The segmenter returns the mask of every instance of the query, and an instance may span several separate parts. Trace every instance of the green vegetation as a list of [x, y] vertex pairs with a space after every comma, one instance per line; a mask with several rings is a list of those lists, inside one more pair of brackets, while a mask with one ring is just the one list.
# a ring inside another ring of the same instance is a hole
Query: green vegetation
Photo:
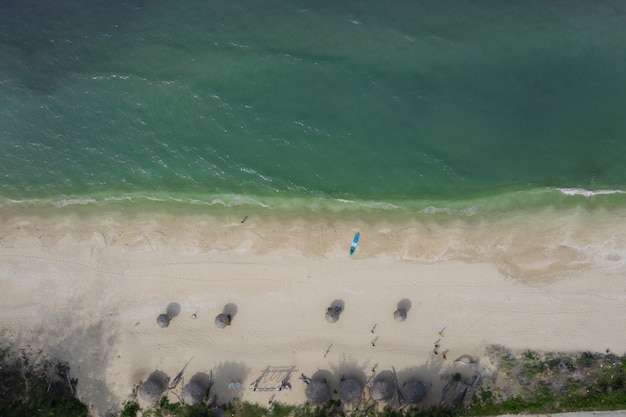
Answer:
[[120, 411], [119, 417], [135, 417], [140, 409], [139, 405], [138, 403], [133, 401], [134, 402], [128, 402], [124, 403], [124, 405], [121, 412]]
[[525, 352], [519, 357], [514, 357], [505, 348], [498, 347], [491, 349], [491, 360], [499, 366], [495, 375], [489, 382], [482, 384], [474, 398], [468, 414], [476, 416], [506, 414], [533, 413], [551, 413], [573, 411], [622, 409], [626, 407], [626, 375], [625, 358], [608, 352], [604, 354], [585, 352], [575, 355], [548, 353], [543, 355], [529, 351]]
[[[207, 405], [201, 404], [192, 406], [179, 403], [170, 403], [167, 397], [163, 397], [157, 406], [150, 407], [142, 411], [141, 416], [146, 417], [214, 417], [214, 413], [205, 406]], [[126, 403], [129, 404], [133, 404], [134, 410], [135, 413], [140, 409], [137, 403]], [[119, 417], [127, 417], [121, 415]], [[131, 414], [134, 417], [136, 414]]]
[[77, 400], [74, 396], [77, 380], [70, 377], [70, 368], [67, 363], [50, 359], [41, 350], [21, 349], [18, 354], [4, 344], [0, 349], [0, 415], [5, 417], [42, 416], [86, 417], [89, 413], [86, 405]]
[[[339, 400], [330, 401], [322, 407], [294, 406], [274, 402], [269, 408], [236, 400], [223, 407], [220, 413], [228, 417], [363, 417], [456, 417], [530, 413], [553, 413], [571, 411], [624, 409], [626, 405], [626, 357], [607, 352], [603, 353], [584, 352], [576, 354], [525, 352], [515, 356], [503, 346], [492, 346], [487, 349], [487, 355], [495, 367], [493, 372], [482, 376], [473, 398], [466, 398], [465, 407], [451, 405], [428, 408], [421, 407], [398, 409], [388, 408], [378, 413], [366, 405], [359, 411], [345, 412]], [[0, 344], [0, 415], [7, 417], [37, 416], [88, 417], [88, 408], [75, 397], [77, 380], [70, 377], [70, 367], [66, 362], [50, 359], [42, 351], [28, 348], [16, 350]], [[164, 396], [158, 404], [142, 409], [136, 401], [125, 402], [117, 417], [215, 417], [215, 409], [202, 404], [194, 406], [172, 403]], [[473, 381], [467, 380], [458, 372], [449, 376], [451, 382], [468, 388]]]

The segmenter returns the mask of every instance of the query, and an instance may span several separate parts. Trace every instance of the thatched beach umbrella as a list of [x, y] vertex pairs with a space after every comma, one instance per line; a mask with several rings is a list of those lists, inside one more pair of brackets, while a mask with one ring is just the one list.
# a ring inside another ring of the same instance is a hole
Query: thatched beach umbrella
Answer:
[[167, 328], [169, 325], [171, 319], [169, 315], [165, 314], [160, 314], [157, 318], [157, 324], [162, 328]]
[[383, 379], [373, 383], [372, 387], [370, 389], [370, 395], [375, 401], [380, 402], [386, 402], [392, 399], [394, 395], [395, 391], [395, 387], [393, 382], [387, 379]]
[[420, 382], [415, 380], [410, 381], [406, 382], [402, 390], [402, 396], [405, 402], [409, 404], [417, 404], [423, 400], [428, 392], [430, 385], [426, 385]]
[[229, 316], [223, 313], [216, 315], [215, 321], [215, 325], [219, 328], [222, 329], [229, 325], [231, 321]]
[[337, 309], [332, 308], [328, 307], [325, 317], [328, 322], [330, 323], [334, 323], [338, 321], [340, 313]]
[[305, 393], [307, 400], [314, 404], [320, 404], [324, 403], [329, 400], [330, 396], [330, 389], [327, 384], [325, 380], [316, 379], [318, 380], [313, 380], [306, 385]]
[[360, 383], [356, 380], [352, 378], [347, 378], [341, 381], [339, 389], [339, 397], [342, 402], [347, 403], [352, 403], [358, 401], [362, 398], [362, 387]]
[[201, 403], [204, 399], [206, 395], [206, 390], [202, 384], [195, 382], [191, 382], [184, 387], [182, 391], [182, 397], [185, 404], [191, 405], [195, 405]]
[[406, 310], [402, 309], [397, 309], [394, 313], [394, 318], [396, 321], [401, 322], [405, 321], [407, 317], [407, 313]]
[[139, 394], [142, 399], [148, 403], [152, 404], [157, 402], [161, 397], [163, 390], [162, 386], [157, 381], [149, 380], [141, 384], [139, 388]]

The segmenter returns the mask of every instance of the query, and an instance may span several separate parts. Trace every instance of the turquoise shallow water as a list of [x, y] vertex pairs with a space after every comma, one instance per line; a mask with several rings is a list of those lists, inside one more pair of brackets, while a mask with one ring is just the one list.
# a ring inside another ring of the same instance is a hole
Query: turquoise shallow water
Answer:
[[626, 5], [622, 2], [535, 2], [451, 1], [244, 2], [192, 0], [181, 3], [166, 1], [115, 1], [92, 5], [76, 2], [4, 1], [0, 26], [0, 204], [6, 206], [150, 201], [161, 200], [184, 204], [254, 205], [268, 207], [321, 209], [397, 209], [467, 213], [535, 207], [605, 206], [623, 205], [626, 176], [626, 70]]

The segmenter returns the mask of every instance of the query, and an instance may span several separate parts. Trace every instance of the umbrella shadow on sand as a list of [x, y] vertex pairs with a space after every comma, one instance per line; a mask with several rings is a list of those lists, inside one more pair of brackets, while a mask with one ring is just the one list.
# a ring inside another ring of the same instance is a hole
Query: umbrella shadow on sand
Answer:
[[364, 371], [363, 372], [363, 367], [358, 365], [355, 361], [345, 360], [337, 364], [332, 366], [333, 371], [336, 375], [337, 379], [346, 378], [354, 379], [357, 381], [363, 386], [367, 384], [368, 377]]
[[344, 301], [340, 299], [336, 299], [330, 304], [330, 308], [334, 310], [339, 309], [340, 312], [343, 312], [345, 308], [345, 303]]
[[234, 319], [236, 315], [238, 310], [237, 306], [233, 303], [229, 303], [224, 306], [223, 313], [224, 314], [230, 317], [231, 321], [232, 320]]
[[402, 299], [402, 300], [398, 302], [397, 307], [398, 310], [403, 310], [407, 313], [409, 312], [412, 306], [412, 304], [410, 300], [408, 299]]
[[167, 306], [166, 313], [169, 317], [173, 319], [179, 315], [181, 311], [181, 307], [179, 303], [175, 302], [172, 302]]
[[[427, 405], [436, 405], [441, 397], [441, 393], [443, 389], [445, 381], [441, 379], [441, 374], [443, 367], [443, 363], [439, 360], [431, 360], [420, 366], [416, 366], [400, 369], [396, 372], [398, 388], [402, 393], [407, 384], [414, 382], [419, 382], [428, 386], [428, 391], [421, 403]], [[407, 399], [403, 398], [405, 404]]]
[[343, 300], [338, 299], [333, 301], [327, 309], [325, 315], [326, 320], [330, 323], [334, 323], [338, 321], [341, 315], [344, 310], [345, 304]]
[[211, 376], [203, 372], [199, 372], [192, 376], [189, 381], [191, 383], [197, 383], [207, 388], [207, 389], [210, 388], [213, 382]]
[[[363, 388], [367, 385], [368, 377], [361, 367], [357, 366], [356, 362], [343, 362], [338, 365], [335, 370], [339, 377], [339, 385], [338, 394], [339, 398], [345, 406], [349, 405], [358, 407], [363, 399]], [[371, 369], [375, 370], [375, 366]]]
[[216, 397], [217, 404], [226, 404], [230, 402], [241, 395], [244, 389], [242, 382], [246, 380], [251, 368], [247, 367], [243, 362], [221, 362], [215, 369], [213, 375], [213, 384], [211, 387], [211, 395]]
[[398, 303], [396, 311], [394, 313], [394, 319], [399, 322], [401, 322], [405, 321], [408, 315], [408, 311], [410, 310], [412, 305], [411, 304], [410, 300], [406, 299], [404, 299], [399, 302]]

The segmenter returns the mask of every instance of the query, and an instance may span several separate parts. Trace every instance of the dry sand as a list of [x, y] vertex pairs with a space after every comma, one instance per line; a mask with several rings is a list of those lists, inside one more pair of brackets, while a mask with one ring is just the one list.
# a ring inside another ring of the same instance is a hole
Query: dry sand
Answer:
[[[541, 213], [541, 218], [450, 221], [346, 219], [318, 216], [305, 219], [250, 215], [242, 224], [243, 215], [143, 213], [55, 209], [55, 214], [0, 212], [0, 325], [4, 339], [17, 344], [37, 346], [70, 361], [81, 399], [90, 405], [95, 416], [117, 408], [131, 393], [132, 387], [158, 369], [172, 378], [185, 366], [185, 383], [195, 375], [213, 373], [219, 403], [236, 397], [265, 404], [271, 399], [287, 403], [304, 403], [304, 385], [297, 377], [321, 372], [335, 388], [341, 372], [366, 381], [373, 373], [396, 368], [400, 382], [413, 375], [434, 386], [426, 401], [436, 404], [443, 374], [473, 371], [452, 361], [468, 354], [488, 370], [484, 349], [488, 344], [502, 344], [512, 349], [622, 351], [626, 345], [626, 332], [622, 332], [626, 308], [626, 226], [619, 215]], [[254, 392], [248, 388], [268, 366], [277, 372], [263, 376], [260, 386], [278, 386], [286, 376], [293, 387], [290, 391]], [[323, 316], [327, 307], [337, 299], [346, 305], [337, 324], [328, 324]], [[228, 303], [235, 312], [232, 325], [222, 330], [215, 328], [214, 319]], [[169, 309], [175, 316], [167, 329], [158, 328], [155, 317]], [[392, 315], [400, 302], [408, 307], [408, 320], [399, 324]], [[347, 255], [354, 232], [361, 231], [361, 242], [353, 257]], [[443, 329], [438, 356], [433, 354], [434, 345]], [[228, 382], [241, 382], [240, 389], [227, 389]]]

